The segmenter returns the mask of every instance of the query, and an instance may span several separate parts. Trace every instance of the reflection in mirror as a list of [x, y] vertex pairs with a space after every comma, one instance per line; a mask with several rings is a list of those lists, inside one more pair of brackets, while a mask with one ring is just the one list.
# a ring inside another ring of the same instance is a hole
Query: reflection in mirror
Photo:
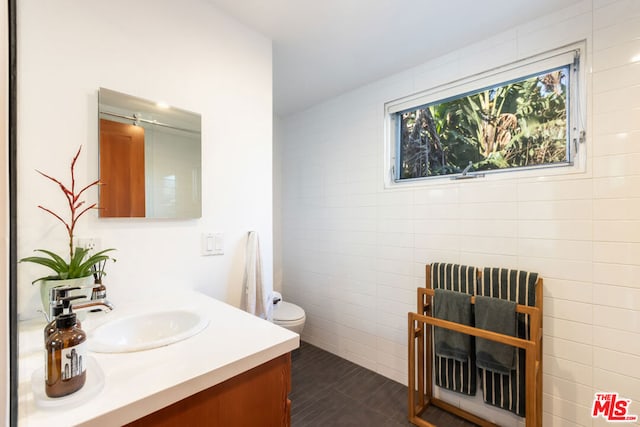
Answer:
[[100, 217], [190, 218], [199, 218], [201, 214], [201, 118], [198, 114], [120, 93], [101, 87], [99, 92], [100, 176]]

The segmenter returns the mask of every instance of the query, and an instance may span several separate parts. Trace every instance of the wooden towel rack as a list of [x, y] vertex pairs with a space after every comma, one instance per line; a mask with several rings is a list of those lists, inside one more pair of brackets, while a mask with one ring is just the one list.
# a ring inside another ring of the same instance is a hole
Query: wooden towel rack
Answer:
[[[535, 286], [535, 306], [516, 304], [516, 312], [526, 315], [528, 319], [529, 339], [519, 338], [433, 317], [431, 307], [435, 293], [431, 279], [431, 264], [426, 267], [426, 287], [417, 289], [417, 313], [408, 312], [408, 403], [409, 421], [415, 425], [425, 427], [436, 427], [435, 425], [424, 420], [420, 416], [430, 404], [484, 427], [498, 427], [498, 425], [481, 417], [434, 397], [433, 388], [434, 369], [433, 364], [433, 327], [440, 327], [520, 348], [525, 350], [525, 417], [526, 427], [542, 427], [542, 279], [538, 277]], [[475, 296], [471, 296], [471, 303], [475, 305]], [[478, 269], [477, 280], [483, 275]]]

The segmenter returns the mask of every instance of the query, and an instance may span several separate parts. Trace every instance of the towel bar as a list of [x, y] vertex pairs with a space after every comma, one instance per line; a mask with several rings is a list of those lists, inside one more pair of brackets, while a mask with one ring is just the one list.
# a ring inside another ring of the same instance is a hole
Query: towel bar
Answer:
[[[525, 352], [524, 372], [526, 386], [525, 409], [526, 427], [541, 427], [542, 421], [542, 279], [538, 277], [535, 283], [535, 306], [516, 304], [516, 312], [528, 318], [528, 338], [519, 338], [440, 319], [431, 316], [432, 299], [435, 294], [432, 283], [431, 264], [426, 266], [426, 287], [417, 289], [417, 313], [408, 312], [408, 344], [409, 352], [408, 401], [409, 421], [414, 425], [426, 427], [437, 427], [419, 417], [429, 405], [433, 405], [483, 427], [498, 427], [495, 423], [436, 398], [433, 394], [433, 327], [439, 327], [465, 333], [472, 336], [483, 338], [520, 348]], [[475, 297], [471, 296], [471, 303], [475, 305]]]

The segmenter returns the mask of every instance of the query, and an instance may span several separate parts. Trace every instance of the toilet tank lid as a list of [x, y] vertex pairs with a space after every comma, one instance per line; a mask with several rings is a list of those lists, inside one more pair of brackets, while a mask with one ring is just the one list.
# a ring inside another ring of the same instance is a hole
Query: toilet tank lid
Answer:
[[291, 321], [300, 319], [304, 317], [305, 313], [303, 309], [295, 304], [289, 303], [285, 301], [282, 301], [275, 305], [273, 313], [273, 319], [283, 321]]

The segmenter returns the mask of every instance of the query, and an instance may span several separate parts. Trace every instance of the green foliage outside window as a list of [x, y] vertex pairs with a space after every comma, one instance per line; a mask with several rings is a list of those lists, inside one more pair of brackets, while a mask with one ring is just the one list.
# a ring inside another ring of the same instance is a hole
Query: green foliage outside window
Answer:
[[568, 134], [567, 110], [569, 65], [541, 74], [444, 101], [420, 106], [410, 110], [397, 113], [400, 139], [399, 144], [399, 179], [407, 179], [460, 173], [471, 163], [471, 171], [477, 171], [545, 165], [569, 161], [567, 148]]

